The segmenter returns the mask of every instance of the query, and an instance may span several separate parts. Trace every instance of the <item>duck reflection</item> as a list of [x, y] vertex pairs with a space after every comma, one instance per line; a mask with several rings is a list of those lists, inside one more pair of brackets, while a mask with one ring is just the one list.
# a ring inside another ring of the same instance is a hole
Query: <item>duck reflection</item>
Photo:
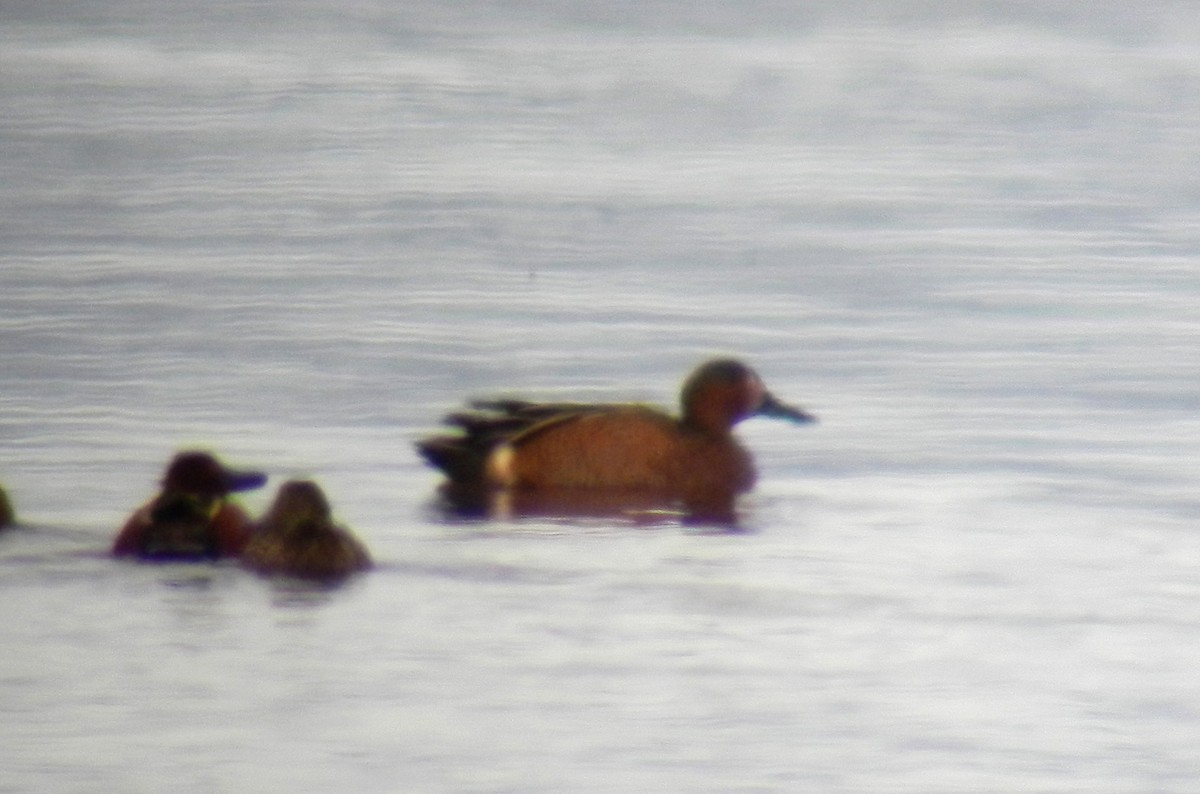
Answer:
[[531, 519], [566, 520], [608, 520], [640, 526], [650, 526], [673, 522], [732, 531], [739, 529], [735, 494], [729, 492], [689, 498], [677, 493], [656, 489], [620, 488], [500, 488], [486, 485], [468, 486], [444, 482], [438, 489], [436, 507], [448, 520], [508, 520]]

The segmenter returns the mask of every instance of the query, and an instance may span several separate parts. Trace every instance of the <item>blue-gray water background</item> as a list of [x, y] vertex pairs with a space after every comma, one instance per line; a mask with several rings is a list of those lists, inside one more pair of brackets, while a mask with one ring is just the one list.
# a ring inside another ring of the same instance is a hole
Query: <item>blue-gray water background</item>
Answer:
[[[671, 2], [122, 2], [0, 2], [0, 475], [26, 525], [0, 534], [0, 792], [319, 791], [1190, 791], [1200, 777], [1200, 393], [1200, 14], [1191, 3], [741, 3], [699, 8]], [[420, 464], [410, 444], [465, 397], [499, 391], [559, 399], [673, 401], [682, 375], [713, 353], [744, 356], [777, 394], [821, 415], [815, 428], [748, 421], [740, 433], [759, 461], [761, 484], [742, 504], [746, 534], [718, 535], [608, 521], [454, 523], [432, 507], [437, 475]], [[103, 554], [125, 514], [148, 497], [173, 450], [198, 444], [272, 473], [272, 485], [244, 501], [258, 511], [285, 477], [314, 476], [378, 559], [379, 570], [328, 593], [264, 582], [230, 566], [136, 566]]]

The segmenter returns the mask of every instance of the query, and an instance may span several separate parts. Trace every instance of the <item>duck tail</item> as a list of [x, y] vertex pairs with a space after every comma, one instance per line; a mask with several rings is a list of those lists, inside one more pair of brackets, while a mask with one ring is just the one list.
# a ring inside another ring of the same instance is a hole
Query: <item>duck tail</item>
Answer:
[[484, 479], [486, 452], [475, 445], [471, 444], [464, 438], [448, 436], [435, 436], [418, 442], [416, 446], [418, 451], [425, 460], [445, 473], [451, 481], [464, 484], [479, 483]]

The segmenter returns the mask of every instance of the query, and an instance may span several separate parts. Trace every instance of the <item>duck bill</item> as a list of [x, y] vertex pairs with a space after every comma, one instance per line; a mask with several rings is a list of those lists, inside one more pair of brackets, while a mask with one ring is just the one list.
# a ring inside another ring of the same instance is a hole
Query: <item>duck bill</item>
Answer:
[[238, 492], [256, 489], [264, 485], [269, 477], [263, 472], [224, 469], [222, 478], [228, 492]]
[[812, 423], [817, 421], [816, 416], [798, 408], [783, 403], [769, 393], [765, 393], [762, 401], [754, 414], [766, 417], [782, 419], [796, 423]]

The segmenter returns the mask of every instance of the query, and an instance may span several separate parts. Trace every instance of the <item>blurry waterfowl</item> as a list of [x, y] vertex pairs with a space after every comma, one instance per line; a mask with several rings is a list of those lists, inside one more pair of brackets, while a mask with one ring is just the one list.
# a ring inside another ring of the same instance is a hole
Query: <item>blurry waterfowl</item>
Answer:
[[231, 493], [260, 487], [268, 479], [262, 472], [228, 469], [209, 453], [202, 451], [186, 451], [176, 455], [168, 466], [158, 495], [131, 515], [113, 543], [112, 553], [117, 556], [133, 556], [150, 560], [200, 560], [238, 556], [250, 535], [251, 521], [242, 508], [227, 499]]
[[10, 500], [4, 488], [0, 485], [0, 529], [9, 526], [15, 523], [15, 513]]
[[335, 580], [369, 568], [372, 563], [366, 548], [347, 530], [334, 523], [329, 503], [319, 486], [308, 480], [291, 480], [281, 486], [272, 505], [255, 528], [243, 552], [242, 561], [248, 567], [261, 573], [282, 575], [315, 580]]
[[503, 489], [519, 511], [521, 502], [564, 504], [576, 493], [582, 501], [595, 501], [593, 492], [600, 489], [619, 495], [606, 503], [620, 502], [626, 493], [630, 503], [644, 503], [647, 496], [682, 499], [689, 508], [721, 518], [731, 509], [733, 497], [752, 488], [757, 475], [751, 457], [731, 433], [736, 423], [755, 415], [781, 418], [798, 423], [813, 422], [814, 416], [776, 400], [753, 370], [735, 359], [718, 359], [703, 364], [686, 379], [681, 392], [681, 415], [676, 418], [657, 408], [636, 404], [538, 403], [511, 399], [481, 400], [470, 403], [472, 410], [448, 415], [444, 421], [458, 432], [427, 437], [416, 444], [421, 455], [449, 476], [448, 495], [468, 504], [477, 496], [489, 501], [494, 490]]

